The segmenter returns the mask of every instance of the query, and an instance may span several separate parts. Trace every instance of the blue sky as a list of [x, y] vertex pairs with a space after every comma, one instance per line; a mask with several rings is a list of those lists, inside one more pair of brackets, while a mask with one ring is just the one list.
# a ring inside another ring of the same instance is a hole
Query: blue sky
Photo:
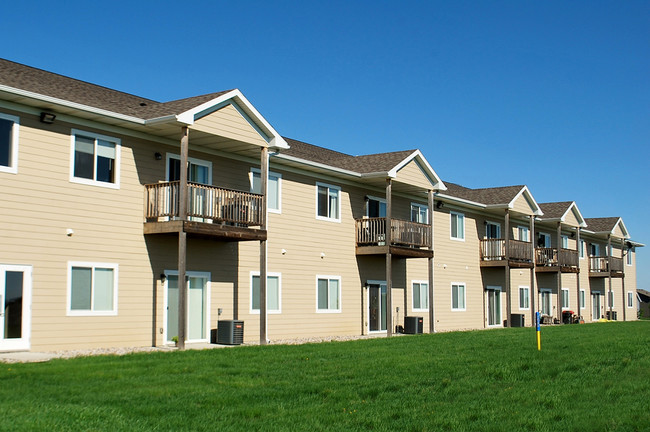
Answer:
[[[527, 184], [538, 202], [575, 200], [585, 217], [621, 216], [635, 240], [650, 244], [650, 193], [650, 1], [343, 1], [313, 2], [306, 1], [190, 2], [153, 1], [100, 3], [68, 1], [57, 3], [36, 1], [5, 3], [0, 24], [4, 58], [160, 101], [165, 101], [238, 87], [282, 135], [353, 154], [420, 148], [442, 179], [473, 187]], [[650, 252], [645, 248], [638, 250], [639, 288], [650, 289]]]

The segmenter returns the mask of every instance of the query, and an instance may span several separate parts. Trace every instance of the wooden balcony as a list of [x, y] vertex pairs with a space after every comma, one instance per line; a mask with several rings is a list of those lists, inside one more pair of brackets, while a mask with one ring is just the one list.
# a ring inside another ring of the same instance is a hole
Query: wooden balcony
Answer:
[[599, 278], [612, 276], [613, 277], [624, 277], [624, 273], [623, 268], [624, 264], [622, 258], [602, 256], [593, 256], [589, 258], [589, 277]]
[[262, 195], [227, 189], [196, 183], [188, 183], [187, 220], [179, 220], [179, 194], [180, 182], [175, 181], [145, 185], [145, 213], [144, 234], [160, 234], [177, 233], [182, 231], [199, 236], [218, 238], [229, 241], [265, 240], [267, 235], [265, 230], [252, 228], [261, 225], [263, 216]]
[[559, 248], [535, 248], [535, 254], [536, 272], [556, 272], [559, 270], [564, 273], [579, 273], [579, 258], [578, 251], [569, 249]]
[[431, 245], [431, 225], [396, 219], [390, 219], [390, 226], [391, 240], [390, 245], [386, 244], [386, 228], [387, 222], [386, 218], [365, 218], [356, 220], [356, 255], [381, 255], [389, 252], [393, 255], [407, 258], [432, 257], [434, 252], [429, 249]]
[[508, 256], [506, 256], [506, 243], [505, 239], [484, 239], [480, 241], [480, 259], [481, 267], [496, 267], [505, 266], [507, 262], [511, 267], [528, 268], [533, 268], [533, 256], [531, 243], [517, 240], [509, 240], [508, 249]]

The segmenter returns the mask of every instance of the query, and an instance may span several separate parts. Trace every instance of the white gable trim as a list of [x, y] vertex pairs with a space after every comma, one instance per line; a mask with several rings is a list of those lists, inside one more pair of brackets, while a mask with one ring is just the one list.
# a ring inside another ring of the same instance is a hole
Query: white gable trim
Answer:
[[407, 157], [394, 167], [388, 172], [388, 176], [394, 178], [397, 176], [397, 172], [413, 160], [416, 159], [422, 164], [425, 169], [425, 175], [431, 178], [434, 182], [433, 187], [439, 190], [448, 190], [444, 184], [441, 179], [433, 169], [425, 158], [422, 154], [420, 150], [417, 150]]
[[523, 187], [512, 200], [508, 203], [507, 207], [510, 209], [514, 208], [515, 201], [525, 194], [534, 205], [534, 215], [539, 216], [543, 215], [542, 211], [538, 204], [530, 192], [527, 186], [523, 186]]

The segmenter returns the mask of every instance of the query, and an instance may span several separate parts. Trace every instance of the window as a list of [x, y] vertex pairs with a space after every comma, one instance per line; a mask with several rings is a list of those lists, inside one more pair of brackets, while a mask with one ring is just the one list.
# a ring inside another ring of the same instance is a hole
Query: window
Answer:
[[340, 187], [317, 183], [317, 219], [324, 220], [335, 221], [340, 222]]
[[634, 301], [633, 292], [629, 291], [627, 293], [627, 307], [629, 308], [633, 308], [634, 306]]
[[570, 305], [569, 296], [569, 290], [567, 289], [562, 288], [561, 290], [562, 300], [561, 298], [562, 309], [568, 309]]
[[386, 203], [385, 199], [373, 197], [367, 197], [366, 202], [367, 203], [366, 208], [366, 215], [370, 218], [386, 218]]
[[566, 249], [570, 248], [569, 247], [569, 237], [566, 235], [562, 235], [561, 238], [561, 248]]
[[455, 212], [450, 212], [450, 219], [451, 239], [464, 241], [465, 237], [465, 229], [464, 214]]
[[19, 119], [18, 117], [0, 113], [0, 172], [17, 173], [18, 147]]
[[118, 268], [117, 264], [75, 262], [68, 262], [68, 315], [117, 315], [117, 279]]
[[608, 297], [608, 307], [614, 307], [614, 292], [612, 291], [607, 291]]
[[526, 287], [523, 286], [519, 287], [519, 308], [522, 309], [528, 309], [530, 308], [529, 287]]
[[[278, 273], [267, 273], [267, 291], [266, 295], [267, 299], [267, 313], [281, 313], [281, 275]], [[260, 309], [260, 277], [259, 272], [251, 272], [251, 313], [259, 313]]]
[[584, 240], [580, 240], [579, 253], [579, 257], [582, 259], [584, 259], [585, 255], [585, 242]]
[[120, 144], [119, 139], [82, 131], [72, 130], [71, 172], [71, 176], [70, 180], [73, 182], [115, 188], [119, 188]]
[[580, 289], [580, 309], [582, 309], [586, 308], [586, 297], [585, 290]]
[[[193, 158], [188, 158], [187, 178], [189, 182], [204, 184], [212, 184], [212, 163], [209, 161]], [[180, 180], [180, 156], [175, 154], [167, 154], [167, 181], [176, 181]]]
[[600, 256], [599, 247], [599, 245], [597, 244], [591, 243], [590, 246], [590, 256], [595, 257], [596, 257]]
[[529, 242], [529, 228], [524, 226], [518, 226], [517, 230], [518, 232], [518, 240], [520, 241]]
[[427, 206], [415, 203], [411, 203], [411, 221], [424, 224], [429, 224], [428, 212], [428, 208]]
[[500, 228], [500, 224], [488, 221], [487, 223], [486, 221], [486, 234], [485, 238], [490, 239], [500, 239], [501, 237]]
[[626, 258], [626, 265], [631, 266], [633, 265], [633, 259], [632, 257], [633, 253], [633, 249], [629, 248], [631, 249], [627, 249]]
[[465, 295], [465, 290], [466, 288], [464, 283], [452, 283], [452, 310], [458, 311], [462, 311], [466, 310]]
[[422, 281], [412, 281], [412, 307], [414, 311], [424, 311], [428, 310], [428, 282]]
[[551, 237], [549, 234], [545, 233], [538, 233], [537, 245], [538, 247], [547, 248], [551, 248]]
[[341, 282], [339, 276], [317, 276], [317, 312], [341, 312]]
[[[277, 213], [281, 213], [281, 174], [270, 172], [268, 173], [267, 196], [267, 204], [269, 212]], [[261, 194], [261, 171], [255, 168], [251, 168], [251, 192]]]

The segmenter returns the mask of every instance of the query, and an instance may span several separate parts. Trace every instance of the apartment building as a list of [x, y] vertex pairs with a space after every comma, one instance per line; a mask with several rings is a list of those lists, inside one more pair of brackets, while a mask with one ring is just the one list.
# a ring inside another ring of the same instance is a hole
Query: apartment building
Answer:
[[[309, 336], [359, 335], [377, 332], [392, 335], [408, 316], [422, 316], [425, 332], [512, 325], [514, 315], [526, 317], [517, 324], [530, 325], [534, 311], [541, 309], [554, 319], [579, 303], [593, 321], [605, 315], [620, 320], [636, 319], [636, 297], [627, 295], [636, 290], [634, 249], [643, 245], [631, 241], [621, 218], [583, 219], [574, 203], [537, 204], [527, 186], [481, 189], [469, 189], [441, 180], [419, 149], [356, 157], [281, 136], [237, 89], [162, 103], [0, 59], [0, 301], [2, 307], [0, 350], [44, 350], [122, 346], [145, 346], [208, 341], [219, 320], [243, 320], [246, 341], [265, 342]], [[579, 265], [564, 265], [565, 249], [577, 250], [581, 244]], [[548, 231], [549, 244], [532, 241]]]

